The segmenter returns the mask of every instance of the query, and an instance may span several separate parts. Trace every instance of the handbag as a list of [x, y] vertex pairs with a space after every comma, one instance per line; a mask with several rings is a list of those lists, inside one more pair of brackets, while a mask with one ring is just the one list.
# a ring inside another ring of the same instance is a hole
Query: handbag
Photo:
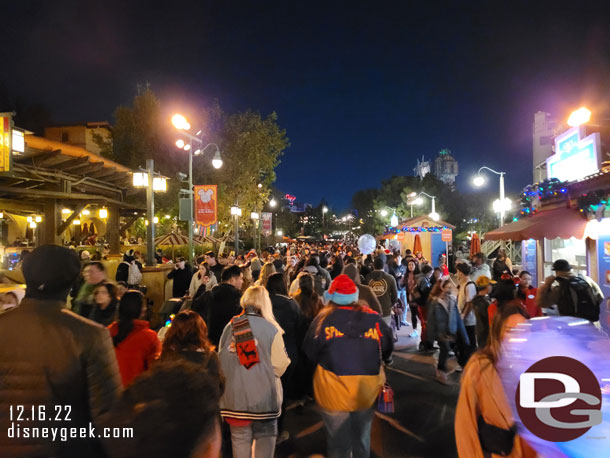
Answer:
[[[384, 413], [394, 413], [395, 409], [394, 402], [394, 393], [391, 387], [386, 381], [380, 388], [378, 395], [377, 402], [377, 408], [379, 412]], [[381, 345], [381, 334], [378, 323], [376, 326], [378, 335], [378, 345], [380, 361], [380, 372], [384, 370], [383, 367], [383, 361]]]
[[496, 454], [503, 456], [508, 456], [512, 451], [514, 443], [514, 438], [517, 432], [517, 428], [514, 423], [508, 430], [486, 423], [481, 415], [479, 415], [477, 420], [478, 430], [478, 434], [481, 446], [484, 452]]

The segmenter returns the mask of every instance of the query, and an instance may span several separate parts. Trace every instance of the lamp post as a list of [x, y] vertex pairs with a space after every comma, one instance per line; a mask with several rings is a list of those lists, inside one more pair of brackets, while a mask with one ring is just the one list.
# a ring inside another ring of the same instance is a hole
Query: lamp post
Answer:
[[154, 257], [154, 239], [155, 227], [154, 204], [154, 191], [165, 192], [167, 189], [167, 178], [160, 176], [155, 176], [153, 159], [146, 160], [146, 169], [141, 169], [141, 171], [133, 173], [133, 186], [137, 188], [146, 187], [147, 211], [147, 253], [146, 264], [150, 266], [154, 265], [155, 258]]
[[[193, 215], [194, 207], [192, 173], [192, 169], [193, 155], [197, 156], [202, 155], [209, 146], [215, 146], [215, 153], [212, 164], [215, 169], [221, 168], [223, 164], [218, 145], [214, 143], [208, 143], [205, 147], [202, 138], [203, 135], [201, 129], [194, 136], [188, 132], [191, 126], [183, 115], [175, 114], [172, 118], [172, 122], [175, 128], [179, 130], [181, 134], [188, 139], [189, 143], [185, 143], [183, 139], [176, 140], [176, 146], [188, 152], [189, 156], [188, 190], [180, 190], [189, 196], [190, 206], [188, 223], [189, 235], [189, 264], [192, 265], [194, 256], [193, 233]], [[193, 144], [197, 145], [197, 149], [193, 152]]]
[[239, 233], [238, 235], [239, 230], [238, 223], [239, 225], [238, 219], [240, 215], [241, 217], [242, 211], [238, 206], [232, 206], [230, 210], [232, 216], [234, 216], [235, 222], [235, 232], [234, 236], [235, 240], [235, 256], [237, 256], [239, 252]]
[[435, 206], [435, 202], [436, 196], [432, 196], [428, 194], [425, 192], [421, 192], [417, 195], [419, 196], [424, 195], [431, 199], [431, 213], [428, 215], [432, 220], [437, 221], [440, 219], [440, 214], [436, 213]]
[[495, 174], [499, 175], [499, 188], [500, 196], [499, 200], [495, 201], [493, 205], [495, 211], [500, 214], [500, 228], [504, 225], [506, 211], [511, 209], [511, 202], [509, 198], [505, 198], [505, 191], [504, 178], [505, 172], [499, 172], [483, 165], [478, 171], [476, 176], [474, 177], [473, 182], [475, 186], [480, 187], [485, 183], [485, 178], [481, 175], [481, 171], [485, 169]]
[[258, 212], [251, 212], [251, 218], [253, 221], [253, 228], [254, 232], [253, 237], [253, 241], [254, 249], [256, 250], [257, 235], [259, 226], [259, 218], [260, 216]]
[[385, 218], [389, 214], [387, 210], [391, 210], [393, 213], [390, 219], [390, 227], [394, 227], [398, 226], [398, 218], [396, 214], [396, 209], [393, 207], [385, 206], [380, 212], [381, 216]]
[[408, 196], [407, 203], [410, 207], [410, 217], [412, 220], [413, 216], [413, 206], [416, 205], [420, 206], [419, 205], [423, 204], [423, 199], [419, 198], [416, 192], [410, 192]]

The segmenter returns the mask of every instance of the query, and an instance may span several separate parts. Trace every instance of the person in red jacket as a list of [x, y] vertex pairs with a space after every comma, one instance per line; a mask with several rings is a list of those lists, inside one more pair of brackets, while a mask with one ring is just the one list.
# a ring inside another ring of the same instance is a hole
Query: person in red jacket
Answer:
[[151, 330], [148, 322], [139, 319], [145, 309], [145, 297], [140, 291], [129, 290], [122, 297], [119, 306], [119, 320], [110, 324], [108, 328], [112, 337], [123, 385], [126, 388], [138, 375], [149, 368], [152, 362], [158, 358], [161, 352], [161, 344], [155, 332]]
[[536, 304], [537, 288], [531, 285], [532, 282], [532, 278], [530, 273], [526, 271], [522, 271], [519, 276], [520, 280], [517, 292], [517, 296], [525, 307], [530, 318], [543, 316], [541, 308]]

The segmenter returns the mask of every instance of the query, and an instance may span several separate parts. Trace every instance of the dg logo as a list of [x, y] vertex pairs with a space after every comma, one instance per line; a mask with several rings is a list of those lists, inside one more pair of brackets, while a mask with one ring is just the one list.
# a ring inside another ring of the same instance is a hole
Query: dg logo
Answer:
[[600, 385], [592, 371], [582, 363], [572, 358], [558, 356], [543, 359], [535, 363], [521, 375], [515, 398], [518, 413], [523, 424], [534, 434], [544, 440], [555, 442], [564, 442], [573, 440], [583, 435], [592, 427], [602, 422], [602, 399]]

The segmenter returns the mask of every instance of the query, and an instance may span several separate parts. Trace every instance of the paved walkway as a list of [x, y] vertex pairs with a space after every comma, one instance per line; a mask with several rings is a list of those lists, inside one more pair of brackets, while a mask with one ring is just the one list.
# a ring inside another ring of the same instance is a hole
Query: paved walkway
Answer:
[[[372, 457], [417, 457], [452, 458], [457, 456], [453, 428], [453, 422], [459, 389], [459, 373], [450, 374], [449, 384], [445, 386], [435, 381], [435, 360], [433, 354], [417, 352], [419, 338], [410, 338], [411, 326], [401, 328], [394, 355], [394, 364], [386, 370], [388, 380], [395, 393], [395, 413], [386, 415], [377, 412], [372, 426]], [[292, 405], [288, 410], [285, 421], [285, 427], [292, 436], [276, 448], [276, 457], [289, 457], [324, 456], [326, 449], [326, 441], [323, 425], [314, 403], [310, 403], [299, 413]]]

